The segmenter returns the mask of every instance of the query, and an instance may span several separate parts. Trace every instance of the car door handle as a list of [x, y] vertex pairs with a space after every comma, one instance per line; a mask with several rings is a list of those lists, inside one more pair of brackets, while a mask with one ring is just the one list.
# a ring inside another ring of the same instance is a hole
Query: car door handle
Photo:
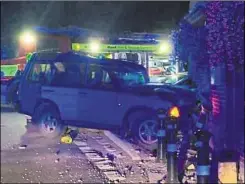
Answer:
[[41, 91], [44, 92], [50, 93], [54, 92], [54, 90], [50, 90], [46, 89]]

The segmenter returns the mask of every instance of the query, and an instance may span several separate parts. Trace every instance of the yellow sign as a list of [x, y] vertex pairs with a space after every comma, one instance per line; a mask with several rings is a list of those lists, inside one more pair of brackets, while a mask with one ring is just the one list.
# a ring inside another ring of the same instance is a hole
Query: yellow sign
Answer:
[[[159, 50], [160, 46], [158, 45], [119, 45], [105, 44], [101, 44], [100, 47], [100, 51], [101, 53], [108, 52], [155, 52]], [[88, 44], [72, 43], [72, 50], [77, 51], [91, 52], [90, 51], [90, 45]]]

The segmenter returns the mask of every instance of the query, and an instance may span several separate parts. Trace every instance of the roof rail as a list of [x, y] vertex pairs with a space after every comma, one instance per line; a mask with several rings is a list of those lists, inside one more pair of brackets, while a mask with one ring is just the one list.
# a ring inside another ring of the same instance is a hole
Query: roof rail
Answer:
[[51, 52], [60, 52], [60, 49], [42, 49], [44, 50], [39, 50], [33, 53], [38, 53]]

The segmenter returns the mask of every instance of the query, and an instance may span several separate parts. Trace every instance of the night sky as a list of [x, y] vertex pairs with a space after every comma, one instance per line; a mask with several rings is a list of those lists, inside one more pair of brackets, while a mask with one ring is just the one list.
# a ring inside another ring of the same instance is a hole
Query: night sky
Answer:
[[167, 32], [173, 28], [177, 23], [187, 12], [189, 3], [188, 1], [184, 2], [167, 2], [151, 1], [145, 2], [135, 1], [137, 2], [97, 1], [93, 2], [91, 1], [83, 2], [85, 1], [71, 2], [47, 2], [43, 1], [37, 2], [28, 1], [24, 2], [23, 1], [15, 2], [11, 1], [1, 2], [1, 40], [5, 42], [6, 38], [8, 40], [25, 28], [36, 25], [40, 26], [57, 27], [63, 27], [71, 25], [80, 27], [93, 29], [105, 33], [116, 33], [125, 31], [140, 32]]

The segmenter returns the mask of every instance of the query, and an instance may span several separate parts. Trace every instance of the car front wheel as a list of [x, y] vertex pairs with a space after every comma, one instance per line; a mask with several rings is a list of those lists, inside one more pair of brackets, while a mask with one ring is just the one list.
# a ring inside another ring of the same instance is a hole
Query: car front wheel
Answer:
[[52, 105], [45, 104], [41, 104], [35, 111], [33, 118], [33, 122], [38, 128], [41, 134], [46, 137], [50, 137], [52, 138], [60, 136], [64, 131], [65, 127], [62, 123], [59, 113]]
[[145, 112], [137, 115], [131, 123], [132, 123], [132, 135], [135, 141], [136, 142], [145, 148], [150, 150], [154, 150], [156, 147], [157, 139], [158, 123], [156, 117], [150, 113]]
[[145, 144], [149, 145], [154, 144], [157, 142], [157, 122], [155, 120], [149, 119], [148, 120], [144, 120], [139, 124], [138, 131], [137, 135], [138, 135], [140, 141]]

